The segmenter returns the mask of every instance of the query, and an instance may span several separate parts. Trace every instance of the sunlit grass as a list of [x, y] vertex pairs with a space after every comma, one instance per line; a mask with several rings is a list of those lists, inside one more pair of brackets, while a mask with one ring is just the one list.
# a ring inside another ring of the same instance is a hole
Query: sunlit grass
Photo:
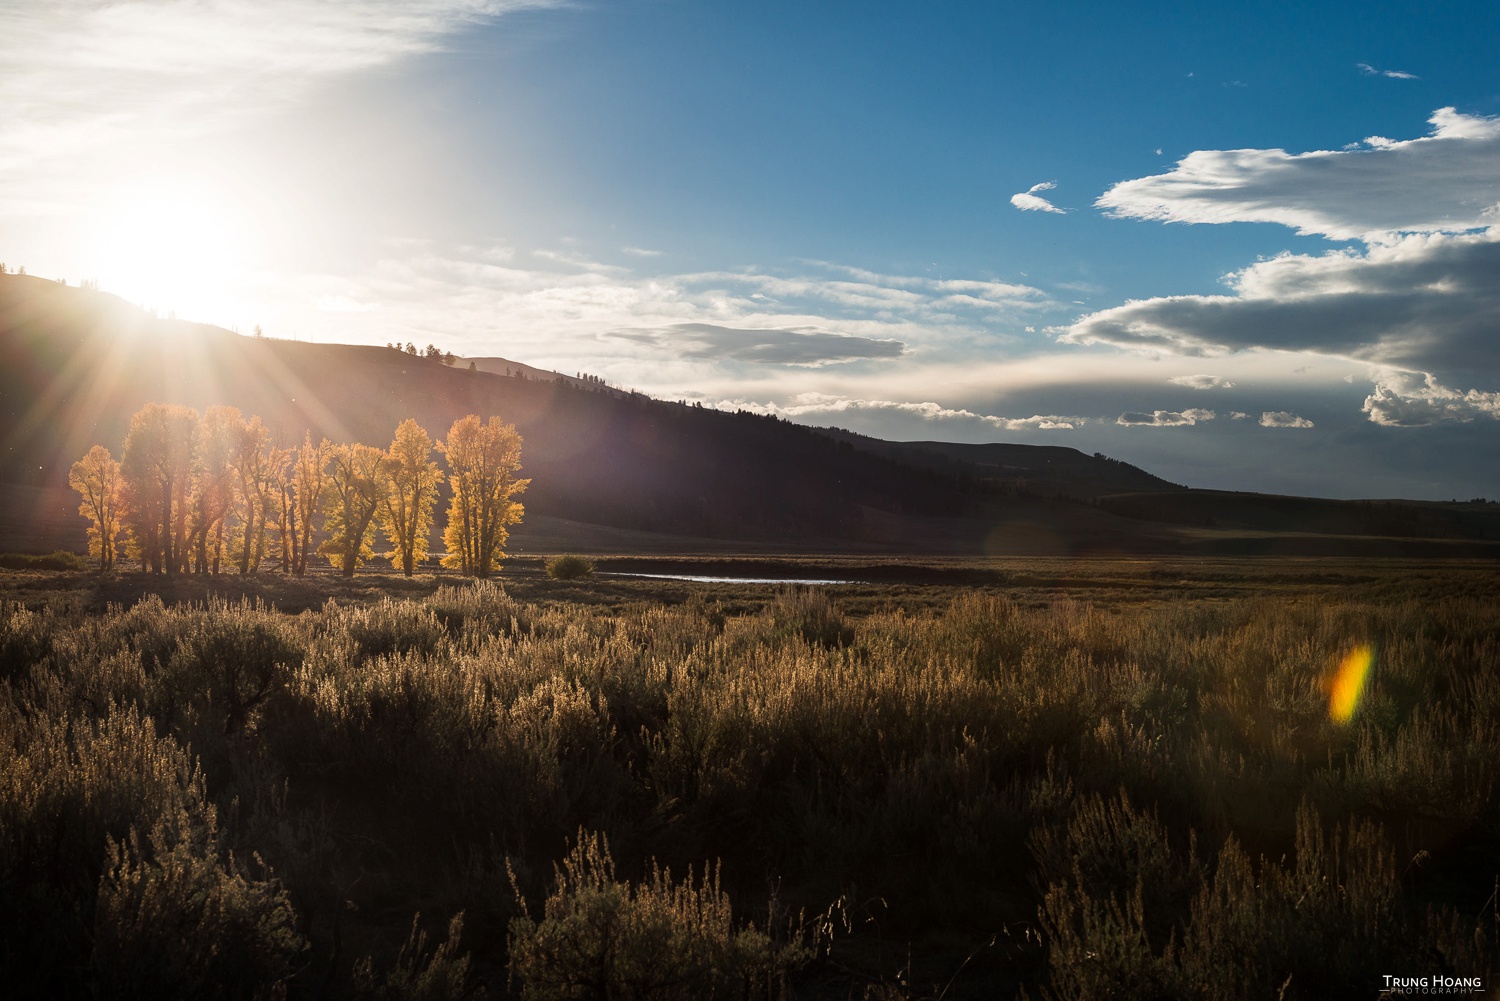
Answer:
[[990, 590], [733, 592], [704, 586], [681, 603], [578, 604], [575, 596], [649, 594], [597, 580], [552, 583], [548, 601], [524, 601], [497, 583], [441, 587], [424, 597], [367, 597], [329, 581], [330, 600], [293, 615], [250, 600], [173, 605], [154, 598], [94, 614], [63, 598], [0, 606], [0, 892], [32, 908], [0, 917], [0, 966], [29, 970], [28, 992], [79, 993], [102, 976], [127, 976], [144, 991], [186, 974], [228, 995], [462, 996], [484, 981], [493, 995], [567, 996], [582, 963], [603, 983], [777, 996], [864, 996], [933, 997], [976, 949], [958, 982], [976, 996], [1123, 997], [1323, 997], [1358, 992], [1403, 962], [1483, 975], [1496, 964], [1488, 846], [1500, 824], [1500, 648], [1490, 596], [1458, 594], [1421, 604], [1373, 588], [1360, 600], [1172, 598], [1110, 604]]

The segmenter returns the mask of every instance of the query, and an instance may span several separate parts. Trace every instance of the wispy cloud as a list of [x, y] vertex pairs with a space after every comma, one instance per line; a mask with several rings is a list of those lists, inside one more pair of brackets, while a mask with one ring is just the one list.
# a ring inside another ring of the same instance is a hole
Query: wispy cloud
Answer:
[[547, 249], [540, 249], [532, 252], [532, 256], [547, 262], [577, 269], [584, 272], [624, 274], [630, 269], [600, 262], [580, 253], [572, 251], [558, 251]]
[[898, 358], [906, 351], [906, 345], [897, 339], [876, 339], [821, 330], [798, 329], [735, 328], [706, 323], [680, 323], [660, 328], [631, 328], [612, 331], [604, 336], [621, 338], [680, 353], [687, 357], [757, 364], [819, 367], [859, 359]]
[[1263, 412], [1259, 421], [1260, 426], [1270, 428], [1308, 429], [1315, 426], [1313, 421], [1285, 411]]
[[[475, 247], [453, 249], [406, 240], [392, 246], [376, 267], [360, 275], [304, 276], [287, 286], [267, 290], [285, 303], [279, 318], [263, 313], [254, 320], [281, 329], [328, 329], [328, 335], [372, 343], [428, 339], [460, 354], [471, 348], [565, 371], [582, 368], [646, 390], [680, 393], [682, 388], [757, 378], [755, 371], [807, 372], [837, 366], [841, 377], [875, 376], [899, 362], [904, 371], [952, 362], [982, 348], [992, 360], [1019, 351], [1023, 340], [1019, 319], [1054, 306], [1035, 288], [979, 278], [932, 278], [879, 274], [817, 261], [777, 274], [763, 269], [644, 275], [591, 260], [586, 247], [540, 253], [489, 254]], [[320, 309], [338, 302], [378, 306], [359, 313], [339, 313], [335, 327]]]
[[1232, 388], [1234, 383], [1215, 375], [1203, 374], [1173, 376], [1166, 381], [1172, 384], [1200, 390], [1219, 388]]
[[1207, 150], [1190, 153], [1169, 172], [1117, 183], [1097, 199], [1096, 205], [1115, 217], [1191, 223], [1272, 222], [1343, 241], [1383, 232], [1454, 232], [1486, 226], [1495, 221], [1494, 208], [1500, 201], [1500, 118], [1460, 114], [1452, 107], [1436, 110], [1429, 120], [1434, 129], [1429, 136], [1400, 142], [1378, 138], [1374, 147], [1290, 154], [1280, 149]]
[[218, 0], [209, 4], [168, 0], [61, 0], [45, 3], [0, 6], [0, 107], [5, 108], [5, 125], [0, 131], [0, 169], [14, 171], [33, 164], [63, 162], [84, 152], [96, 155], [112, 142], [178, 140], [233, 125], [245, 116], [289, 104], [317, 82], [440, 48], [446, 35], [513, 10], [559, 5], [553, 0]]
[[1150, 413], [1134, 412], [1123, 413], [1114, 421], [1117, 425], [1133, 427], [1173, 427], [1192, 426], [1202, 422], [1213, 421], [1216, 415], [1214, 411], [1195, 408], [1191, 408], [1180, 412], [1157, 410]]
[[1366, 63], [1361, 62], [1356, 64], [1362, 75], [1377, 76], [1405, 80], [1415, 80], [1420, 78], [1416, 75], [1408, 72], [1397, 70], [1384, 70], [1378, 69]]
[[852, 399], [816, 393], [803, 393], [796, 396], [787, 404], [761, 403], [742, 400], [723, 400], [716, 405], [722, 409], [742, 409], [754, 412], [790, 417], [829, 416], [859, 411], [883, 411], [903, 413], [929, 421], [972, 421], [1007, 430], [1071, 430], [1086, 422], [1085, 418], [1073, 416], [1039, 415], [1023, 418], [1012, 418], [983, 414], [965, 409], [949, 408], [932, 401], [906, 402], [883, 400]]
[[1055, 182], [1041, 182], [1031, 187], [1025, 192], [1012, 195], [1009, 201], [1013, 206], [1023, 211], [1037, 211], [1061, 214], [1065, 214], [1066, 210], [1059, 208], [1047, 199], [1040, 196], [1038, 192], [1055, 189]]

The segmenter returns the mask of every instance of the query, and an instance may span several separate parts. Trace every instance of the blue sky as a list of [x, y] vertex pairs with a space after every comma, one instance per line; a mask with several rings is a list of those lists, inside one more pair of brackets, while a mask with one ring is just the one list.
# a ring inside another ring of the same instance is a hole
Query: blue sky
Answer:
[[85, 279], [163, 312], [277, 336], [364, 343], [407, 340], [601, 376], [663, 397], [754, 409], [895, 438], [1048, 443], [1104, 452], [1192, 485], [1338, 496], [1500, 497], [1500, 82], [1493, 68], [1500, 12], [1493, 4], [1083, 4], [444, 0], [66, 2], [0, 9], [0, 259], [45, 276]]

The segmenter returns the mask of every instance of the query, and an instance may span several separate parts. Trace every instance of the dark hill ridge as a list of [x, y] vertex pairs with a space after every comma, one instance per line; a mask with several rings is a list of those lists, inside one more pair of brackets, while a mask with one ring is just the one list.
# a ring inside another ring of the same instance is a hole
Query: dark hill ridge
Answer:
[[[225, 403], [261, 417], [281, 445], [295, 445], [305, 434], [385, 446], [399, 421], [412, 416], [438, 438], [463, 414], [494, 415], [516, 424], [524, 437], [523, 473], [534, 480], [524, 499], [533, 520], [515, 533], [520, 547], [532, 531], [554, 548], [586, 547], [603, 538], [647, 540], [658, 551], [672, 550], [676, 538], [700, 552], [718, 540], [725, 550], [772, 546], [790, 550], [1060, 555], [1105, 552], [1326, 551], [1338, 541], [1225, 537], [1194, 508], [1167, 498], [1199, 497], [1124, 463], [1063, 448], [995, 444], [893, 443], [748, 413], [729, 413], [672, 403], [494, 358], [485, 367], [512, 367], [511, 377], [380, 347], [309, 343], [243, 336], [216, 327], [157, 319], [115, 297], [27, 276], [0, 275], [0, 523], [9, 531], [6, 548], [49, 549], [57, 535], [55, 506], [77, 507], [66, 491], [67, 468], [95, 442], [118, 454], [131, 414], [151, 400], [199, 407]], [[1429, 521], [1421, 534], [1467, 541], [1500, 537], [1474, 531], [1460, 511], [1457, 525]], [[1471, 556], [1500, 548], [1472, 542], [1427, 548]], [[1255, 524], [1258, 532], [1307, 531], [1299, 525]], [[67, 545], [82, 545], [82, 518], [76, 532]], [[1336, 523], [1315, 530], [1343, 536]]]
[[[0, 481], [35, 487], [63, 487], [69, 465], [95, 442], [119, 451], [131, 414], [152, 399], [197, 407], [226, 403], [261, 417], [280, 445], [296, 444], [305, 434], [384, 445], [401, 419], [412, 416], [437, 437], [464, 414], [494, 415], [516, 424], [525, 438], [524, 473], [534, 480], [525, 498], [529, 513], [553, 519], [668, 535], [834, 549], [846, 547], [970, 549], [997, 518], [1033, 520], [1042, 515], [1026, 503], [992, 496], [959, 475], [919, 471], [782, 420], [748, 413], [726, 413], [660, 401], [571, 379], [542, 379], [532, 368], [507, 377], [381, 347], [317, 344], [243, 336], [215, 327], [156, 319], [114, 297], [30, 277], [0, 275]], [[1124, 533], [1107, 525], [1124, 520], [1079, 507], [1076, 527], [1092, 538]], [[1056, 534], [1071, 534], [1074, 527], [1058, 525]]]
[[1155, 476], [1132, 465], [1097, 453], [1091, 456], [1070, 447], [991, 443], [976, 444], [933, 441], [893, 442], [830, 427], [822, 432], [863, 450], [879, 454], [915, 468], [981, 480], [991, 484], [1008, 486], [1012, 492], [1085, 500], [1123, 491], [1181, 491], [1187, 489]]

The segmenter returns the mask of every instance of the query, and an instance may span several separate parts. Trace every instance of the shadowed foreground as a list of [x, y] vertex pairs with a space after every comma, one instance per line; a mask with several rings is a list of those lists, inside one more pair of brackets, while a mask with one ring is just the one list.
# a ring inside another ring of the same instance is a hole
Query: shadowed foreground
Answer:
[[[452, 997], [913, 997], [1371, 997], [1386, 974], [1489, 976], [1496, 972], [1500, 748], [1500, 651], [1489, 568], [1358, 572], [1320, 585], [1314, 573], [1278, 587], [1269, 568], [1253, 599], [1184, 567], [1114, 569], [1163, 584], [1161, 592], [1109, 591], [1103, 565], [1096, 580], [1079, 574], [1020, 589], [877, 585], [837, 592], [526, 582], [438, 587], [404, 597], [356, 595], [290, 615], [246, 600], [167, 605], [154, 597], [90, 612], [76, 576], [27, 576], [0, 613], [0, 884], [0, 962], [7, 996]], [[1330, 674], [1352, 649], [1373, 649], [1374, 667], [1347, 725], [1329, 720]]]

